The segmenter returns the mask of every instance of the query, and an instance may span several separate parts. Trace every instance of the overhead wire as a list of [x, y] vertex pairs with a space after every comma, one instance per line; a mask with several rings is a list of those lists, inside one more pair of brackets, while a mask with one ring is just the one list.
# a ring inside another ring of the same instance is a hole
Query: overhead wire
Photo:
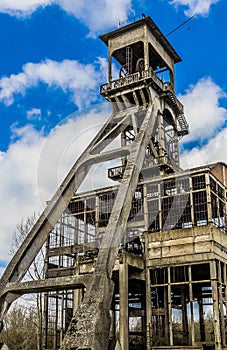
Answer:
[[190, 21], [194, 18], [196, 17], [194, 15], [192, 16], [182, 23], [176, 27], [167, 34], [165, 36], [167, 37], [176, 31]]

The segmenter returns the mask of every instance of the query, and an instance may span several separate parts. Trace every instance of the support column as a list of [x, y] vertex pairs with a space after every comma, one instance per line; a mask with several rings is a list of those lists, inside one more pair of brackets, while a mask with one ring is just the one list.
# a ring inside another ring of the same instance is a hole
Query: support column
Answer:
[[190, 331], [191, 338], [191, 342], [190, 342], [192, 346], [195, 346], [195, 334], [194, 319], [194, 315], [193, 298], [192, 282], [191, 267], [190, 265], [189, 267], [189, 296], [190, 306], [191, 324], [191, 333]]
[[149, 69], [149, 46], [147, 38], [147, 27], [145, 27], [145, 38], [146, 38], [144, 42], [144, 59], [145, 67], [145, 71]]
[[[202, 296], [198, 298], [199, 316], [200, 333], [200, 338], [201, 342], [204, 342], [205, 340], [205, 325], [204, 321], [203, 306], [202, 295], [200, 295]], [[201, 293], [202, 294], [202, 290]]]
[[148, 253], [148, 237], [146, 233], [145, 238], [145, 246], [146, 266], [146, 350], [150, 350], [151, 348], [152, 329], [151, 325], [152, 319], [152, 314], [151, 295], [151, 285], [150, 274], [150, 270], [148, 267], [149, 256]]
[[43, 334], [43, 340], [42, 345], [43, 349], [45, 349], [47, 348], [48, 336], [48, 293], [45, 293], [44, 296], [44, 318], [43, 327], [44, 325]]
[[170, 268], [168, 265], [168, 308], [169, 324], [169, 340], [170, 346], [173, 346], [173, 334], [172, 319], [172, 315], [171, 298], [171, 281]]
[[208, 219], [208, 223], [211, 223], [212, 221], [212, 211], [211, 196], [210, 183], [210, 179], [209, 174], [205, 174], [206, 187], [207, 199], [207, 207]]
[[160, 112], [158, 115], [158, 134], [159, 150], [158, 149], [159, 156], [160, 158], [164, 157], [165, 141], [165, 132], [163, 122], [163, 116]]
[[164, 315], [165, 319], [164, 323], [165, 329], [165, 337], [166, 341], [165, 345], [169, 345], [169, 321], [168, 304], [168, 287], [166, 286], [162, 287], [164, 288], [164, 309], [165, 317]]
[[221, 330], [221, 340], [222, 344], [225, 344], [225, 322], [223, 304], [223, 291], [222, 293], [223, 284], [221, 270], [221, 263], [219, 260], [218, 265], [218, 279], [219, 283], [218, 288], [219, 297], [220, 309], [219, 308], [220, 312]]
[[[225, 294], [224, 304], [227, 306], [227, 274], [226, 276], [227, 272], [226, 264], [224, 262], [224, 270], [223, 275], [224, 273], [224, 278]], [[226, 345], [226, 339], [227, 341], [226, 337], [226, 333], [225, 335], [225, 343], [222, 345]], [[225, 316], [226, 317], [227, 315], [227, 310]]]
[[186, 293], [185, 288], [186, 287], [185, 285], [181, 292], [181, 296], [182, 312], [182, 321], [183, 335], [183, 339], [184, 345], [188, 345], [188, 328], [187, 311], [186, 298], [185, 291]]
[[220, 330], [219, 311], [218, 292], [217, 279], [216, 272], [216, 268], [215, 264], [216, 264], [215, 260], [212, 260], [210, 263], [211, 272], [210, 270], [211, 279], [212, 293], [213, 305], [214, 325], [215, 350], [221, 350], [221, 341]]
[[122, 256], [122, 260], [119, 266], [119, 289], [120, 305], [120, 309], [119, 322], [120, 328], [119, 332], [120, 334], [120, 338], [121, 350], [129, 350], [129, 325], [128, 304], [128, 267], [125, 255], [123, 251]]

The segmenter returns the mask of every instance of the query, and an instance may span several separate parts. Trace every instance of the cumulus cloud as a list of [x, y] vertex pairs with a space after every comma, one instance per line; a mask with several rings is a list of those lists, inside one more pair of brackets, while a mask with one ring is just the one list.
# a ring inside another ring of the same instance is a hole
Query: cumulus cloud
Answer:
[[37, 133], [32, 127], [28, 126], [22, 128], [13, 130], [15, 136], [20, 139], [15, 143], [12, 143], [7, 152], [3, 153], [2, 154], [0, 162], [0, 184], [1, 200], [0, 198], [1, 212], [0, 235], [1, 243], [0, 252], [1, 260], [8, 260], [9, 258], [8, 252], [9, 252], [11, 240], [16, 227], [16, 224], [20, 222], [23, 217], [26, 217], [32, 214], [34, 210], [38, 210], [39, 208], [37, 204], [37, 191], [34, 185], [34, 181], [36, 174], [36, 162], [42, 142], [43, 142], [42, 135]]
[[203, 141], [210, 138], [216, 133], [226, 120], [227, 116], [227, 110], [220, 105], [220, 98], [226, 98], [227, 96], [223, 90], [219, 86], [213, 82], [211, 78], [201, 78], [195, 85], [191, 85], [184, 95], [180, 95], [179, 98], [185, 107], [185, 114], [190, 127], [190, 133], [188, 136], [184, 137], [183, 142], [198, 141]]
[[[204, 78], [199, 80], [196, 84], [188, 89], [184, 95], [179, 96], [179, 98], [185, 107], [185, 113], [190, 126], [190, 134], [182, 139], [181, 154], [181, 166], [185, 169], [216, 162], [218, 161], [227, 162], [227, 155], [226, 151], [227, 147], [227, 130], [226, 126], [227, 114], [227, 109], [221, 106], [221, 98], [227, 99], [226, 93], [210, 78]], [[194, 145], [192, 150], [190, 144]]]
[[38, 7], [44, 7], [53, 3], [55, 2], [52, 0], [19, 0], [21, 1], [15, 0], [1, 0], [0, 5], [0, 11], [4, 13], [6, 13], [20, 17], [23, 17], [31, 15]]
[[[60, 6], [65, 11], [76, 18], [88, 27], [90, 31], [90, 35], [93, 36], [99, 32], [104, 31], [110, 28], [118, 26], [119, 21], [127, 19], [132, 10], [132, 0], [98, 0], [94, 1], [86, 0], [79, 0], [75, 1], [69, 0], [13, 0], [1, 0], [0, 5], [0, 11], [15, 16], [23, 18], [29, 16], [40, 7], [44, 7], [55, 4]], [[189, 16], [194, 15], [206, 15], [209, 13], [211, 5], [218, 3], [221, 0], [171, 0], [169, 3], [177, 7], [182, 6], [186, 7], [185, 14]]]
[[95, 1], [85, 0], [78, 0], [74, 2], [70, 0], [57, 0], [60, 6], [67, 12], [72, 14], [88, 27], [91, 31], [91, 35], [96, 32], [105, 30], [112, 27], [117, 27], [120, 20], [127, 19], [129, 13], [131, 9], [131, 0], [114, 0], [116, 1], [108, 0], [99, 0]]
[[182, 152], [181, 159], [181, 165], [184, 169], [208, 164], [217, 162], [219, 161], [227, 163], [227, 155], [226, 151], [227, 147], [227, 130], [226, 128], [222, 130], [218, 134], [205, 145], [202, 147], [195, 147], [191, 150], [186, 150]]
[[78, 0], [74, 1], [70, 0], [22, 0], [21, 1], [15, 0], [2, 0], [0, 4], [0, 11], [3, 12], [20, 17], [24, 17], [29, 16], [33, 12], [39, 7], [44, 7], [48, 5], [55, 4], [60, 6], [64, 10], [68, 13], [74, 16], [83, 23], [90, 29], [90, 34], [93, 35], [95, 33], [118, 25], [118, 22], [123, 19], [126, 19], [131, 10], [131, 0], [98, 0], [94, 1], [86, 0]]
[[176, 7], [181, 6], [187, 7], [187, 10], [185, 10], [185, 14], [188, 16], [197, 15], [205, 15], [209, 14], [210, 9], [211, 5], [215, 4], [219, 2], [219, 0], [173, 0], [169, 3], [175, 5]]
[[[8, 253], [10, 249], [12, 237], [17, 224], [31, 215], [35, 212], [41, 212], [46, 205], [46, 201], [50, 199], [76, 160], [106, 120], [110, 112], [106, 104], [102, 104], [84, 112], [84, 114], [78, 113], [69, 118], [62, 124], [55, 127], [48, 136], [44, 136], [41, 132], [36, 131], [30, 124], [20, 128], [13, 127], [12, 131], [17, 141], [11, 144], [6, 152], [1, 152], [0, 163], [0, 191], [1, 195], [0, 202], [1, 209], [0, 236], [1, 243], [0, 250], [1, 261], [7, 262], [10, 258]], [[97, 166], [87, 181], [87, 186], [91, 189], [100, 186], [101, 183], [105, 185], [103, 177], [103, 169]], [[102, 181], [99, 179], [102, 175]], [[107, 178], [105, 171], [104, 176]]]
[[0, 79], [0, 101], [9, 107], [14, 101], [15, 94], [25, 95], [27, 89], [34, 87], [41, 83], [47, 84], [49, 87], [60, 88], [65, 92], [71, 93], [72, 100], [80, 108], [90, 104], [90, 103], [96, 99], [97, 93], [97, 87], [100, 80], [104, 81], [105, 79], [106, 71], [104, 71], [104, 63], [102, 58], [99, 58], [94, 65], [90, 64], [84, 65], [75, 60], [63, 60], [62, 62], [58, 62], [48, 59], [40, 63], [28, 63], [23, 66], [22, 72], [5, 77], [5, 76]]
[[41, 118], [41, 109], [37, 108], [33, 108], [27, 111], [27, 119], [30, 120], [40, 120]]

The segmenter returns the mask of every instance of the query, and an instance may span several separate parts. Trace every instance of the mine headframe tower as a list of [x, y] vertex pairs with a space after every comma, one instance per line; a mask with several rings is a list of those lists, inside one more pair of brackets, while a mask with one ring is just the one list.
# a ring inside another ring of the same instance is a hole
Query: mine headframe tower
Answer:
[[[62, 340], [48, 343], [48, 333], [44, 338], [43, 349], [82, 350], [99, 350], [116, 349], [120, 345], [122, 350], [136, 349], [135, 341], [130, 346], [129, 335], [129, 323], [130, 313], [140, 318], [142, 331], [134, 330], [143, 340], [138, 349], [149, 349], [157, 344], [154, 339], [160, 329], [165, 332], [159, 335], [167, 339], [164, 346], [174, 346], [173, 325], [171, 310], [172, 298], [181, 299], [175, 303], [181, 311], [186, 333], [182, 338], [183, 343], [195, 346], [195, 332], [191, 334], [190, 343], [187, 329], [186, 301], [193, 293], [192, 267], [176, 267], [177, 263], [186, 266], [179, 259], [153, 260], [164, 270], [154, 268], [152, 255], [155, 251], [155, 244], [149, 235], [150, 231], [157, 232], [156, 240], [161, 247], [162, 241], [161, 236], [163, 231], [186, 227], [187, 222], [189, 229], [203, 220], [196, 220], [195, 213], [187, 219], [186, 215], [196, 203], [183, 199], [183, 214], [175, 220], [177, 224], [167, 224], [172, 212], [176, 213], [171, 206], [176, 204], [172, 196], [182, 194], [188, 189], [185, 178], [190, 176], [181, 171], [179, 164], [178, 143], [181, 137], [188, 134], [188, 126], [184, 114], [183, 106], [175, 96], [174, 77], [174, 65], [182, 60], [149, 16], [101, 36], [101, 40], [108, 46], [108, 82], [100, 87], [100, 93], [112, 106], [112, 115], [74, 165], [21, 246], [8, 266], [0, 282], [0, 307], [2, 318], [13, 301], [23, 294], [34, 292], [46, 292], [46, 312], [51, 298], [57, 300], [61, 297], [65, 302], [73, 303], [64, 325]], [[108, 178], [119, 182], [113, 188], [77, 195], [77, 191], [92, 165], [116, 159], [120, 164], [108, 170]], [[47, 240], [46, 276], [45, 280], [27, 281], [22, 280], [33, 260]], [[185, 282], [189, 287], [172, 286], [170, 261], [175, 267], [176, 273], [184, 271], [188, 278]], [[212, 259], [212, 289], [202, 289], [201, 282], [194, 290], [199, 299], [205, 298], [205, 291], [214, 298], [217, 293], [214, 277], [215, 264]], [[216, 212], [219, 210], [219, 225], [225, 227], [225, 213], [220, 199]], [[171, 196], [171, 202], [164, 208], [161, 201], [154, 203], [153, 199], [162, 195]], [[116, 313], [120, 323], [118, 344], [115, 336], [111, 339], [112, 331], [116, 325]], [[221, 342], [217, 327], [215, 327], [216, 349], [221, 349]], [[58, 231], [59, 227], [67, 230], [70, 240], [60, 241], [64, 234]], [[107, 148], [112, 142], [120, 140], [120, 147]], [[207, 213], [206, 224], [212, 221], [212, 209]], [[224, 335], [225, 318], [223, 312], [220, 316]], [[222, 178], [217, 186], [225, 191]], [[209, 186], [208, 175], [204, 175], [207, 190]], [[163, 185], [165, 195], [161, 192], [162, 182], [170, 185]], [[190, 200], [196, 196], [188, 190]], [[214, 317], [219, 318], [217, 304]], [[225, 268], [219, 263], [219, 273]], [[53, 248], [51, 244], [55, 238], [57, 243]], [[64, 258], [71, 262], [70, 269]], [[56, 324], [55, 335], [60, 332]], [[168, 237], [163, 234], [163, 241], [167, 241]], [[158, 273], [161, 276], [158, 283], [156, 278]], [[183, 294], [186, 289], [190, 288], [188, 294]], [[48, 327], [48, 317], [46, 317], [46, 330]], [[200, 316], [201, 330], [203, 320]], [[159, 300], [165, 307], [158, 305]], [[118, 70], [120, 76], [114, 76]], [[62, 262], [56, 265], [56, 259]], [[177, 182], [173, 178], [182, 179]]]

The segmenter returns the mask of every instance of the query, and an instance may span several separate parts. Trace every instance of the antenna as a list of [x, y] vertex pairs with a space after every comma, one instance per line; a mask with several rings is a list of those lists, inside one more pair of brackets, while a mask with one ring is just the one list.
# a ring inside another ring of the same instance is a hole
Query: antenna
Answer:
[[188, 19], [182, 23], [172, 30], [166, 35], [166, 37], [170, 35], [176, 31], [181, 27], [183, 26], [195, 17], [194, 15], [192, 16]]

